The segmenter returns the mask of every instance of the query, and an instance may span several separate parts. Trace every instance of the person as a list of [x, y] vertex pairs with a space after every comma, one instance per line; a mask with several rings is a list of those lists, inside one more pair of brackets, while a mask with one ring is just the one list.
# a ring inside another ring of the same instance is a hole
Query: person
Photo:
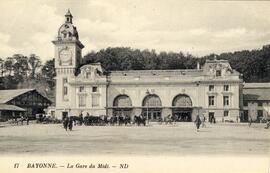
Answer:
[[28, 126], [29, 124], [29, 118], [27, 114], [26, 116], [26, 122]]
[[202, 121], [202, 128], [207, 126], [205, 124], [206, 119], [204, 115], [203, 114]]
[[194, 121], [197, 129], [197, 133], [201, 124], [201, 120], [199, 116], [200, 115], [197, 115], [195, 121]]
[[18, 125], [17, 117], [14, 118], [15, 120], [16, 125]]
[[214, 115], [213, 117], [213, 123], [215, 124], [216, 123], [216, 119]]
[[65, 117], [63, 123], [63, 125], [66, 131], [67, 131], [68, 123], [68, 119], [69, 118]]
[[252, 119], [250, 115], [249, 117], [249, 127], [250, 127], [252, 123]]
[[72, 131], [73, 123], [73, 122], [72, 118], [69, 118], [68, 123], [68, 127], [70, 131]]
[[266, 126], [265, 129], [268, 129], [270, 126], [270, 120], [267, 120]]
[[23, 125], [24, 118], [22, 114], [20, 114], [20, 117], [21, 125]]
[[79, 125], [82, 126], [83, 120], [83, 116], [82, 111], [79, 116]]

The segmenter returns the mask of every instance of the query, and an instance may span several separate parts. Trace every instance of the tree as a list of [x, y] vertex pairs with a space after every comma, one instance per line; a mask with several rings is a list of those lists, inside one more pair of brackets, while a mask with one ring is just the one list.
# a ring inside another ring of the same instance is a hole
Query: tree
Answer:
[[44, 66], [43, 66], [41, 70], [42, 76], [47, 82], [51, 90], [52, 89], [55, 87], [55, 82], [54, 78], [56, 75], [55, 68], [54, 63], [55, 65], [55, 59], [50, 60], [46, 61]]
[[10, 76], [12, 75], [13, 71], [13, 66], [14, 62], [13, 64], [14, 61], [12, 57], [8, 57], [4, 63], [4, 74]]
[[37, 72], [41, 66], [41, 62], [39, 57], [34, 54], [31, 54], [29, 57], [28, 63], [29, 63], [30, 74], [30, 78], [32, 78], [32, 80], [35, 76], [36, 74], [37, 76]]

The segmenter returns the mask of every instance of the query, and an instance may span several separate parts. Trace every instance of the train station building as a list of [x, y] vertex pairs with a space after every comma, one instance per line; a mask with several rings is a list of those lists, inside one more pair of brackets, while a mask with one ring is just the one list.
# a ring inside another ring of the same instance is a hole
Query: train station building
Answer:
[[81, 113], [93, 115], [127, 115], [132, 117], [135, 115], [144, 115], [150, 120], [154, 121], [160, 117], [174, 114], [178, 117], [179, 121], [193, 121], [196, 115], [203, 115], [210, 120], [214, 117], [218, 121], [224, 121], [224, 119], [235, 119], [239, 117], [242, 97], [242, 90], [243, 82], [240, 74], [231, 67], [227, 60], [208, 60], [201, 68], [199, 63], [196, 69], [158, 70], [141, 70], [119, 71], [111, 71], [105, 74], [101, 63], [88, 64], [80, 67], [82, 59], [81, 52], [84, 46], [80, 41], [78, 32], [76, 28], [73, 24], [73, 17], [69, 10], [65, 16], [65, 21], [58, 30], [58, 37], [52, 42], [55, 46], [56, 89], [56, 97], [55, 116], [60, 119], [70, 115], [75, 116]]

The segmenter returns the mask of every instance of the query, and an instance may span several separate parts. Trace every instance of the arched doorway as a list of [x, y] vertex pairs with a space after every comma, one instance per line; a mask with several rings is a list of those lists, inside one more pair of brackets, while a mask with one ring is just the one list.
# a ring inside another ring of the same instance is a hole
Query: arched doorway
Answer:
[[173, 109], [172, 107], [172, 112], [174, 116], [176, 116], [177, 121], [181, 121], [188, 122], [192, 121], [192, 101], [190, 97], [188, 95], [184, 94], [180, 94], [176, 96], [175, 96], [172, 103]]
[[130, 97], [126, 95], [119, 95], [114, 99], [113, 106], [113, 115], [124, 116], [131, 116], [132, 107], [132, 103]]
[[161, 115], [162, 107], [161, 109], [162, 104], [160, 99], [159, 96], [158, 96], [154, 94], [150, 94], [152, 95], [147, 95], [143, 100], [142, 107], [143, 105], [142, 114], [142, 115], [146, 117], [149, 120], [154, 121], [159, 119], [160, 117], [161, 119]]

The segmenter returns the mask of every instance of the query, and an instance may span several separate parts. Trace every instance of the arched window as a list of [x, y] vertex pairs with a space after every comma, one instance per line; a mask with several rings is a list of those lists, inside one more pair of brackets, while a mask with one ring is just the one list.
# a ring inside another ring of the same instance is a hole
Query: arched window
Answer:
[[132, 105], [131, 98], [130, 100], [129, 96], [125, 95], [121, 95], [117, 96], [114, 100], [113, 105], [115, 107], [131, 107]]
[[143, 106], [150, 107], [158, 107], [162, 106], [161, 101], [159, 97], [160, 96], [154, 95], [149, 95], [145, 97], [143, 101]]
[[172, 106], [177, 107], [192, 107], [192, 101], [188, 95], [182, 94], [180, 94], [176, 96], [173, 100]]

